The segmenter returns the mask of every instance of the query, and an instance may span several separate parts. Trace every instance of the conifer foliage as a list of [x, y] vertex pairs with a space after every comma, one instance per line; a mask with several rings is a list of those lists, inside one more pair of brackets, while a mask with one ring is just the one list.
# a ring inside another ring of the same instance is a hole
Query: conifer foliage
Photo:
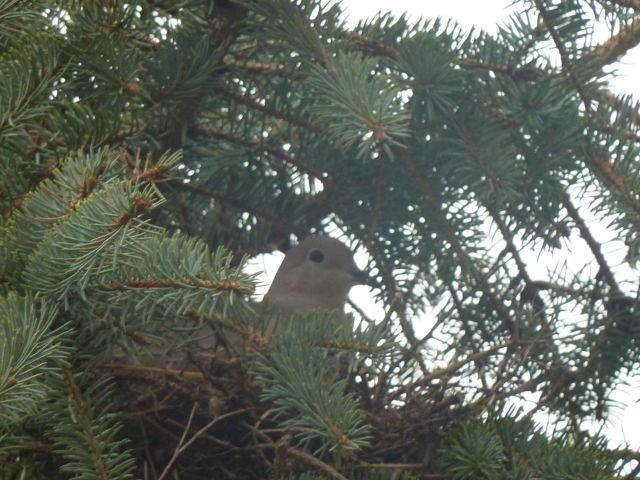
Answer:
[[[5, 479], [452, 479], [631, 479], [640, 472], [640, 454], [589, 432], [609, 419], [613, 392], [637, 371], [640, 352], [640, 291], [636, 266], [640, 251], [640, 107], [634, 98], [612, 94], [607, 84], [607, 69], [640, 42], [640, 3], [636, 0], [520, 0], [514, 16], [493, 35], [436, 18], [415, 22], [382, 14], [349, 28], [338, 3], [315, 0], [0, 0], [0, 478]], [[361, 308], [336, 324], [336, 312], [319, 312], [278, 320], [288, 327], [268, 332], [265, 320], [277, 315], [252, 299], [257, 279], [246, 270], [246, 260], [310, 235], [331, 232], [368, 254], [368, 268], [380, 284], [371, 291], [386, 313], [382, 319]], [[606, 242], [602, 224], [625, 250], [623, 264]], [[534, 256], [557, 259], [545, 274], [531, 262]], [[593, 39], [595, 28], [611, 32], [604, 43]], [[582, 251], [566, 265], [556, 257]]]

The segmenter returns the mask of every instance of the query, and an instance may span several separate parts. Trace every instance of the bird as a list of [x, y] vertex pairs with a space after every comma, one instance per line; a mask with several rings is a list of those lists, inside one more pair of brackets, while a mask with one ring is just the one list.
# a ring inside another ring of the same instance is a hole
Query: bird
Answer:
[[[288, 251], [275, 275], [272, 283], [260, 304], [255, 305], [256, 317], [262, 325], [259, 329], [262, 335], [270, 337], [280, 335], [297, 316], [312, 312], [329, 313], [339, 327], [347, 317], [344, 310], [349, 293], [352, 287], [360, 284], [376, 286], [375, 281], [365, 271], [358, 268], [354, 260], [352, 251], [341, 241], [329, 236], [316, 236], [304, 239]], [[208, 357], [211, 353], [216, 351], [219, 344], [234, 354], [247, 351], [247, 347], [255, 342], [255, 337], [235, 328], [220, 327], [216, 332], [208, 325], [202, 325], [199, 330], [200, 338], [191, 352], [205, 352], [199, 357]], [[173, 356], [173, 360], [183, 361], [182, 357]]]
[[337, 311], [343, 314], [349, 291], [354, 286], [360, 284], [374, 286], [373, 279], [356, 265], [352, 251], [341, 241], [329, 236], [308, 237], [289, 250], [276, 273], [272, 283], [264, 298], [263, 302], [279, 314], [288, 315], [307, 313], [313, 311]]

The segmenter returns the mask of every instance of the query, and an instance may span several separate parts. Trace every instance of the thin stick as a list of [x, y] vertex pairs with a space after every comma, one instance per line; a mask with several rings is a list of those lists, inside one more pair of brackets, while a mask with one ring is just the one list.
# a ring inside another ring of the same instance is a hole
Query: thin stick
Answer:
[[250, 410], [250, 408], [245, 408], [233, 411], [216, 417], [196, 432], [193, 435], [188, 441], [183, 442], [190, 427], [197, 403], [195, 402], [182, 436], [177, 446], [171, 459], [165, 468], [162, 474], [158, 480], [163, 480], [166, 473], [168, 473], [168, 470], [177, 459], [179, 455], [183, 453], [188, 448], [211, 427], [220, 421], [240, 413]]
[[164, 480], [173, 465], [182, 451], [181, 447], [183, 443], [190, 428], [197, 406], [197, 402], [194, 402], [188, 420], [181, 437], [173, 453], [172, 457], [165, 467], [158, 480]]

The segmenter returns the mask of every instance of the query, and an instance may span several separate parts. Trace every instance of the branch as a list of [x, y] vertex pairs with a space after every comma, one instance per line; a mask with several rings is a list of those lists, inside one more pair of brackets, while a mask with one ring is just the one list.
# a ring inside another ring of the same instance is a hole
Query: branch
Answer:
[[365, 52], [373, 53], [377, 55], [395, 60], [400, 59], [400, 54], [394, 47], [387, 45], [383, 42], [372, 37], [351, 32], [343, 32], [344, 37]]
[[292, 232], [298, 235], [304, 232], [302, 229], [296, 225], [290, 223], [286, 223], [280, 219], [261, 209], [243, 203], [239, 200], [234, 199], [214, 190], [210, 190], [193, 182], [186, 183], [180, 180], [173, 179], [168, 182], [170, 186], [180, 190], [185, 190], [200, 195], [208, 197], [234, 208], [244, 211], [273, 225], [278, 231], [285, 232]]
[[239, 94], [229, 89], [222, 87], [217, 87], [215, 91], [236, 102], [266, 114], [286, 121], [304, 128], [314, 131], [321, 131], [325, 128], [313, 124], [302, 118], [283, 112], [278, 111], [262, 104], [256, 99], [249, 96]]
[[168, 473], [170, 468], [175, 462], [180, 454], [181, 454], [195, 442], [198, 438], [203, 437], [207, 430], [208, 430], [217, 423], [232, 416], [251, 410], [250, 408], [245, 408], [226, 413], [215, 417], [196, 432], [193, 435], [189, 440], [185, 442], [186, 435], [190, 428], [193, 418], [197, 403], [194, 404], [187, 422], [186, 426], [184, 427], [183, 434], [176, 448], [172, 457], [166, 466], [158, 480], [162, 480]]
[[484, 362], [487, 357], [494, 355], [501, 349], [508, 347], [512, 342], [507, 343], [502, 343], [489, 349], [471, 354], [461, 360], [452, 363], [442, 368], [433, 371], [428, 375], [420, 379], [412, 384], [410, 387], [427, 386], [430, 381], [445, 376], [449, 376], [465, 365], [471, 362], [475, 363], [479, 361]]
[[267, 443], [256, 445], [260, 448], [266, 448], [276, 450], [282, 450], [312, 466], [322, 470], [333, 478], [340, 480], [348, 480], [332, 466], [328, 464], [308, 453], [291, 446], [281, 443], [274, 443], [269, 436], [255, 427], [244, 422], [243, 421], [244, 426], [248, 427], [251, 431]]
[[632, 8], [638, 10], [640, 10], [640, 0], [608, 0], [609, 4], [610, 3], [628, 8]]
[[542, 376], [540, 376], [521, 384], [517, 387], [513, 388], [512, 390], [499, 392], [491, 396], [486, 396], [464, 407], [465, 410], [472, 411], [478, 409], [484, 409], [489, 404], [494, 404], [501, 400], [515, 396], [525, 392], [535, 392], [536, 388], [543, 380]]
[[[423, 470], [427, 468], [427, 464], [415, 463], [368, 463], [363, 461], [359, 463], [364, 467], [385, 470]], [[421, 473], [419, 477], [420, 479], [429, 480], [446, 480], [448, 477], [442, 474], [437, 474]], [[397, 478], [399, 477], [393, 476], [390, 478]]]
[[274, 63], [265, 63], [250, 61], [246, 61], [238, 60], [229, 54], [224, 56], [223, 61], [224, 64], [230, 66], [243, 69], [250, 73], [260, 75], [271, 74], [286, 77], [294, 76], [295, 71], [290, 69], [285, 69]]
[[572, 83], [576, 89], [587, 111], [589, 110], [590, 100], [584, 91], [584, 87], [574, 71], [570, 61], [569, 56], [559, 35], [549, 17], [548, 13], [541, 0], [535, 0], [536, 7], [538, 8], [543, 23], [549, 32], [552, 38], [560, 56], [562, 65]]
[[[623, 55], [640, 43], [640, 16], [634, 18], [631, 24], [621, 29], [621, 31], [593, 50], [592, 54], [604, 65], [612, 63], [619, 59]], [[640, 0], [634, 0], [635, 2], [640, 4]]]
[[363, 239], [366, 249], [379, 267], [380, 271], [386, 291], [390, 299], [388, 303], [390, 311], [394, 311], [398, 318], [402, 331], [410, 346], [411, 353], [424, 375], [428, 371], [422, 357], [419, 353], [419, 344], [415, 332], [411, 323], [407, 318], [405, 304], [402, 298], [402, 294], [398, 290], [391, 268], [389, 268], [383, 256], [378, 255], [373, 238], [372, 233], [369, 229], [367, 236]]
[[92, 420], [89, 415], [88, 407], [86, 404], [79, 387], [75, 381], [73, 374], [69, 367], [64, 367], [62, 371], [62, 377], [66, 389], [70, 407], [70, 413], [72, 417], [77, 417], [76, 422], [81, 425], [75, 428], [80, 429], [86, 443], [87, 451], [95, 469], [95, 473], [97, 478], [106, 480], [110, 477], [105, 460], [99, 447], [100, 440], [97, 436], [95, 431], [87, 426], [92, 424]]
[[334, 468], [330, 465], [320, 460], [312, 455], [308, 453], [293, 447], [287, 446], [286, 450], [290, 455], [299, 459], [310, 465], [320, 469], [327, 473], [333, 478], [340, 480], [349, 480], [341, 474]]
[[597, 153], [594, 153], [590, 156], [597, 170], [607, 181], [608, 185], [614, 187], [627, 201], [632, 209], [640, 216], [640, 205], [629, 191], [625, 183], [623, 176], [619, 174], [613, 163]]
[[197, 405], [197, 403], [194, 403], [191, 409], [187, 423], [184, 429], [181, 437], [175, 449], [171, 458], [163, 470], [158, 480], [163, 480], [168, 474], [170, 469], [177, 459], [180, 454], [182, 450], [182, 445], [191, 426], [194, 416]]
[[515, 324], [513, 320], [505, 310], [499, 300], [490, 289], [485, 278], [476, 268], [468, 254], [462, 246], [452, 225], [447, 219], [438, 196], [427, 178], [421, 171], [416, 161], [405, 148], [395, 147], [394, 151], [404, 162], [411, 175], [418, 184], [435, 214], [436, 219], [445, 232], [445, 236], [457, 255], [458, 260], [462, 263], [467, 263], [477, 284], [489, 300], [493, 309], [501, 320], [504, 326], [511, 334], [515, 333]]
[[[468, 68], [474, 68], [488, 70], [497, 73], [507, 75], [519, 80], [528, 81], [533, 81], [537, 79], [537, 71], [527, 68], [518, 68], [508, 64], [504, 66], [480, 61], [475, 59], [467, 58], [463, 58], [453, 61], [457, 65]], [[397, 61], [400, 59], [400, 53], [393, 47], [371, 37], [350, 32], [345, 33], [346, 38], [362, 50], [374, 54]]]
[[[147, 127], [143, 125], [134, 126], [122, 128], [106, 139], [103, 143], [106, 144], [118, 144], [133, 135], [143, 132]], [[53, 140], [48, 143], [40, 143], [32, 139], [32, 146], [26, 151], [26, 155], [30, 157], [39, 152], [42, 152], [46, 149], [53, 149], [66, 146], [64, 142], [60, 140]], [[88, 152], [93, 145], [90, 140], [81, 147], [83, 152]], [[54, 170], [50, 166], [48, 170]]]
[[318, 179], [327, 187], [332, 185], [332, 181], [322, 172], [302, 162], [292, 155], [280, 148], [272, 147], [257, 139], [252, 140], [243, 138], [230, 133], [221, 131], [210, 127], [199, 127], [195, 130], [202, 134], [222, 140], [237, 144], [253, 149], [260, 149], [268, 153], [303, 172]]
[[156, 376], [160, 376], [167, 377], [178, 380], [191, 381], [205, 381], [205, 376], [202, 372], [147, 366], [142, 365], [108, 364], [99, 364], [92, 367], [92, 369], [105, 371], [116, 376], [125, 378], [129, 377], [138, 379], [143, 377]]
[[563, 205], [579, 230], [581, 235], [591, 250], [600, 268], [600, 273], [610, 288], [613, 295], [618, 296], [622, 294], [613, 274], [603, 254], [599, 243], [595, 240], [583, 219], [580, 216], [578, 211], [572, 203], [565, 191], [562, 201]]
[[185, 278], [167, 279], [145, 279], [137, 278], [129, 279], [121, 283], [113, 282], [100, 285], [100, 289], [111, 291], [120, 291], [136, 289], [171, 288], [194, 287], [223, 291], [237, 291], [241, 293], [253, 293], [253, 288], [247, 288], [236, 280], [214, 280], [203, 278], [196, 278], [198, 279], [183, 277]]
[[[514, 243], [513, 237], [506, 224], [493, 207], [487, 207], [491, 216], [498, 227], [510, 253], [516, 264], [520, 275], [525, 282], [526, 288], [522, 293], [527, 292], [531, 299], [535, 311], [541, 310], [537, 316], [542, 326], [539, 336], [549, 335], [548, 340], [552, 355], [553, 363], [556, 363], [561, 356], [554, 341], [551, 326], [547, 320], [545, 315], [543, 302], [539, 295], [539, 282], [534, 282], [528, 274], [525, 263], [520, 256], [519, 252]], [[541, 303], [543, 308], [538, 309], [533, 301], [536, 299]], [[521, 303], [523, 303], [521, 296]]]

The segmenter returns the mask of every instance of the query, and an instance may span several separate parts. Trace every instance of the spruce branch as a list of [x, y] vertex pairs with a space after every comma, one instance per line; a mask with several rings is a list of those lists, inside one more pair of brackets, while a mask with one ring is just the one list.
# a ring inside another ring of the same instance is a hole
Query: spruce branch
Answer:
[[325, 9], [329, 10], [328, 14], [331, 15], [331, 9], [319, 4], [314, 5], [319, 11], [315, 23], [310, 21], [308, 8], [312, 5], [305, 6], [293, 4], [285, 0], [242, 0], [242, 4], [247, 6], [253, 12], [262, 17], [258, 21], [261, 27], [275, 39], [285, 39], [289, 45], [305, 53], [318, 64], [329, 71], [335, 72], [336, 68], [332, 55], [326, 48], [315, 24], [323, 15]]
[[[72, 410], [76, 412], [77, 418], [80, 422], [86, 424], [89, 420], [87, 408], [83, 399], [80, 391], [70, 371], [65, 368], [62, 374], [70, 402], [72, 406]], [[107, 473], [104, 459], [99, 453], [97, 438], [93, 434], [87, 435], [88, 451], [95, 469], [97, 478], [102, 480], [106, 480], [110, 477]]]
[[45, 179], [35, 191], [29, 193], [22, 201], [8, 236], [17, 249], [24, 255], [29, 254], [40, 242], [48, 230], [58, 223], [69, 218], [83, 200], [87, 198], [95, 190], [116, 180], [122, 173], [117, 163], [117, 157], [104, 149], [88, 155], [77, 158], [69, 158], [58, 168], [52, 172], [53, 178]]
[[515, 322], [507, 313], [499, 300], [490, 289], [486, 279], [475, 267], [472, 260], [461, 244], [453, 227], [447, 219], [435, 190], [424, 174], [421, 171], [417, 163], [410, 153], [405, 148], [399, 148], [394, 151], [401, 159], [422, 191], [435, 215], [438, 222], [445, 234], [445, 237], [452, 247], [456, 254], [459, 261], [470, 269], [471, 273], [479, 287], [487, 296], [493, 308], [502, 322], [504, 328], [511, 334], [517, 334]]
[[[4, 54], [3, 62], [0, 68], [0, 76], [4, 79], [0, 88], [0, 136], [7, 137], [24, 134], [24, 128], [41, 120], [51, 110], [51, 106], [43, 103], [42, 99], [49, 95], [61, 74], [62, 65], [56, 37], [50, 34], [45, 34], [39, 42], [31, 44], [27, 56], [19, 49], [20, 43]], [[25, 36], [20, 42], [27, 42]]]
[[273, 117], [282, 119], [290, 123], [307, 129], [313, 131], [320, 131], [324, 128], [317, 126], [305, 119], [285, 112], [278, 111], [271, 107], [263, 104], [259, 100], [248, 95], [242, 95], [230, 89], [223, 87], [219, 87], [215, 90], [225, 97], [245, 106]]
[[[472, 355], [476, 355], [481, 354], [481, 349], [478, 345], [473, 331], [467, 319], [467, 315], [463, 305], [463, 299], [459, 298], [458, 294], [454, 287], [451, 284], [451, 282], [447, 282], [447, 288], [452, 299], [453, 307], [457, 313], [461, 323], [464, 334], [463, 338], [471, 345]], [[479, 378], [483, 388], [489, 390], [487, 378], [486, 363], [478, 359], [474, 363]]]
[[155, 279], [131, 278], [120, 284], [112, 282], [108, 282], [101, 285], [101, 289], [109, 291], [136, 289], [150, 289], [159, 288], [164, 289], [182, 287], [199, 287], [219, 291], [232, 291], [237, 290], [243, 292], [244, 287], [240, 281], [234, 280], [212, 280], [204, 278], [186, 278], [164, 279]]
[[308, 464], [323, 471], [328, 474], [333, 478], [340, 480], [348, 480], [343, 475], [330, 465], [304, 451], [291, 446], [281, 441], [277, 442], [273, 442], [269, 437], [269, 436], [252, 426], [248, 426], [264, 443], [258, 446], [259, 448], [276, 450], [276, 454], [284, 452], [284, 453], [303, 461]]
[[230, 53], [223, 58], [225, 65], [229, 66], [247, 71], [247, 73], [255, 75], [266, 75], [266, 74], [284, 77], [290, 77], [296, 74], [295, 70], [282, 68], [279, 64], [273, 63], [268, 63], [249, 61], [234, 58]]
[[318, 96], [319, 102], [313, 108], [313, 112], [326, 127], [326, 132], [338, 145], [347, 150], [357, 145], [358, 152], [357, 156], [362, 157], [378, 146], [388, 150], [392, 145], [399, 145], [401, 140], [409, 136], [408, 128], [409, 116], [400, 99], [400, 89], [387, 82], [383, 76], [370, 74], [376, 67], [375, 60], [357, 55], [338, 55], [335, 61], [337, 69], [335, 72], [317, 66], [313, 66], [310, 81]]
[[180, 381], [197, 381], [201, 382], [206, 379], [205, 374], [201, 372], [175, 369], [142, 365], [100, 364], [92, 367], [92, 370], [108, 372], [111, 375], [126, 378], [130, 377], [136, 379], [154, 377], [165, 377]]
[[53, 323], [57, 316], [57, 310], [55, 306], [42, 301], [37, 301], [30, 297], [21, 297], [11, 292], [7, 297], [0, 297], [0, 373], [0, 431], [31, 417], [39, 410], [48, 399], [51, 393], [50, 376], [54, 374], [60, 362], [64, 361], [69, 353], [64, 343], [68, 332], [66, 327], [53, 328]]
[[322, 182], [326, 188], [330, 188], [333, 182], [329, 177], [322, 172], [304, 162], [280, 148], [270, 146], [261, 140], [253, 139], [248, 139], [226, 132], [221, 131], [212, 127], [199, 127], [195, 130], [201, 134], [215, 138], [244, 146], [251, 149], [260, 149], [281, 160], [287, 164], [293, 166], [302, 172], [306, 173]]
[[248, 204], [240, 199], [236, 199], [220, 192], [210, 190], [193, 182], [186, 182], [178, 180], [170, 180], [169, 185], [174, 189], [190, 192], [213, 199], [231, 207], [239, 209], [267, 222], [273, 226], [276, 231], [281, 232], [292, 232], [300, 236], [302, 236], [306, 230], [305, 228], [285, 221], [258, 207]]
[[294, 435], [304, 445], [312, 445], [318, 441], [314, 455], [323, 456], [331, 453], [339, 458], [348, 458], [369, 444], [370, 438], [369, 427], [364, 422], [354, 397], [345, 392], [345, 382], [332, 377], [327, 361], [318, 346], [331, 343], [335, 332], [328, 318], [311, 314], [303, 321], [292, 322], [288, 331], [275, 338], [275, 343], [270, 351], [260, 356], [256, 379], [264, 386], [263, 399], [274, 403], [276, 416], [284, 427], [302, 432]]
[[170, 460], [157, 480], [161, 480], [167, 476], [170, 472], [172, 467], [175, 463], [180, 455], [192, 445], [197, 440], [205, 434], [210, 429], [218, 423], [232, 417], [247, 411], [249, 409], [241, 409], [229, 412], [215, 417], [198, 430], [187, 440], [186, 436], [190, 429], [193, 419], [194, 414], [198, 405], [197, 403], [194, 403], [182, 435], [178, 444], [175, 449], [173, 454]]
[[[535, 81], [538, 77], [538, 72], [529, 68], [519, 68], [512, 65], [501, 65], [472, 58], [460, 58], [452, 60], [455, 64], [465, 68], [486, 70], [505, 75], [510, 76], [518, 80], [527, 81]], [[355, 45], [365, 53], [371, 53], [377, 56], [389, 58], [397, 62], [401, 59], [401, 54], [397, 49], [373, 38], [372, 37], [352, 32], [345, 32], [344, 37], [348, 40], [354, 42]]]
[[[428, 370], [420, 353], [420, 344], [417, 338], [413, 327], [406, 314], [406, 305], [402, 298], [402, 294], [398, 289], [396, 282], [392, 274], [392, 269], [383, 255], [380, 255], [373, 240], [371, 232], [365, 241], [365, 245], [380, 270], [386, 292], [389, 298], [389, 302], [388, 313], [382, 325], [387, 325], [390, 319], [391, 312], [395, 312], [399, 320], [402, 331], [410, 346], [409, 355], [417, 361], [423, 373], [426, 374]], [[397, 366], [392, 363], [389, 366], [389, 372]]]
[[586, 92], [583, 84], [574, 70], [572, 62], [563, 42], [544, 3], [544, 0], [535, 0], [535, 4], [539, 12], [544, 25], [552, 38], [561, 60], [562, 66], [571, 83], [578, 93], [586, 110], [590, 111], [591, 100]]
[[560, 359], [560, 354], [553, 336], [553, 326], [548, 322], [546, 314], [544, 310], [545, 305], [539, 294], [539, 283], [532, 280], [520, 255], [518, 250], [515, 245], [513, 237], [507, 226], [497, 211], [492, 206], [488, 206], [491, 217], [498, 227], [514, 261], [515, 261], [520, 275], [525, 283], [525, 288], [521, 295], [521, 303], [530, 302], [536, 311], [536, 317], [540, 322], [542, 327], [539, 336], [544, 338], [546, 347], [548, 346], [552, 356], [552, 365], [557, 363]]
[[130, 246], [121, 247], [123, 260], [118, 267], [98, 272], [92, 284], [92, 293], [103, 294], [107, 313], [112, 310], [117, 314], [130, 316], [133, 312], [138, 322], [149, 326], [151, 319], [156, 319], [156, 328], [162, 328], [157, 319], [172, 319], [196, 313], [194, 327], [182, 326], [182, 331], [196, 330], [204, 321], [202, 316], [212, 315], [218, 308], [232, 312], [239, 317], [251, 314], [252, 310], [244, 297], [253, 293], [255, 286], [253, 276], [243, 273], [244, 259], [237, 264], [232, 265], [233, 256], [222, 246], [212, 253], [203, 241], [177, 234], [171, 235], [157, 234], [140, 239]]
[[445, 377], [448, 377], [457, 372], [463, 367], [469, 363], [484, 363], [487, 357], [498, 355], [499, 351], [511, 345], [511, 341], [500, 344], [483, 351], [475, 352], [461, 360], [451, 363], [445, 367], [433, 370], [427, 375], [413, 383], [412, 388], [425, 387], [429, 385], [433, 380]]
[[606, 180], [605, 184], [609, 187], [613, 187], [613, 189], [619, 193], [622, 198], [633, 210], [640, 217], [640, 199], [636, 198], [635, 192], [630, 191], [626, 184], [629, 180], [623, 176], [613, 162], [597, 152], [590, 153], [590, 158], [599, 174]]
[[640, 0], [605, 0], [608, 2], [617, 5], [638, 10], [640, 10]]
[[[286, 452], [293, 457], [299, 459], [312, 466], [318, 468], [337, 480], [347, 480], [347, 478], [341, 474], [334, 468], [329, 464], [326, 463], [302, 450], [290, 446], [286, 448]], [[278, 448], [277, 444], [275, 448]]]
[[574, 222], [579, 231], [592, 253], [600, 269], [600, 274], [609, 287], [612, 296], [621, 296], [622, 294], [614, 275], [603, 254], [600, 245], [592, 235], [590, 230], [580, 215], [577, 209], [573, 204], [570, 198], [565, 194], [562, 200], [562, 204]]
[[61, 467], [62, 471], [88, 479], [105, 480], [123, 480], [132, 478], [135, 461], [132, 455], [125, 447], [127, 441], [120, 437], [122, 428], [117, 416], [110, 411], [110, 405], [107, 399], [109, 390], [101, 381], [84, 388], [78, 381], [84, 381], [68, 367], [62, 367], [56, 390], [49, 408], [47, 421], [49, 432], [66, 461]]
[[154, 228], [138, 219], [138, 215], [158, 204], [161, 200], [151, 188], [140, 189], [125, 182], [120, 182], [93, 194], [90, 198], [80, 204], [69, 219], [53, 227], [46, 235], [28, 259], [23, 278], [35, 291], [39, 291], [55, 298], [65, 298], [74, 288], [83, 296], [86, 289], [93, 282], [96, 275], [107, 273], [117, 267], [117, 259], [122, 244], [134, 244], [152, 236]]
[[[640, 43], [640, 14], [628, 25], [623, 27], [619, 33], [611, 37], [605, 42], [594, 49], [592, 53], [598, 60], [601, 64], [606, 65], [615, 62], [630, 50], [635, 47]], [[637, 7], [640, 12], [640, 1], [636, 0]]]

